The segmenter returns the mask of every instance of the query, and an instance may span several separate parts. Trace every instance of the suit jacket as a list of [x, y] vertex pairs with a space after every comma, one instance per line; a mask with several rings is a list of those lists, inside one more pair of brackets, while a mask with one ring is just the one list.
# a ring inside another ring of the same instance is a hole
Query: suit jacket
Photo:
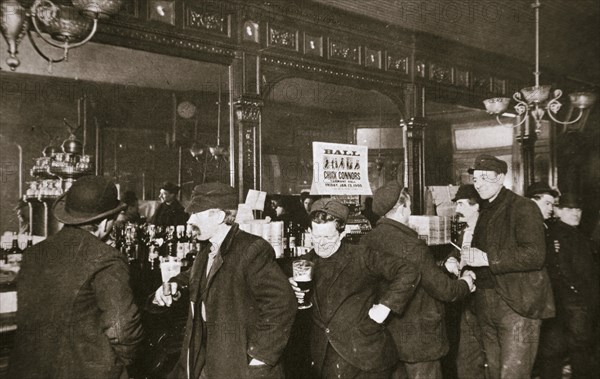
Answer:
[[464, 298], [470, 293], [467, 283], [461, 280], [451, 279], [436, 264], [432, 254], [424, 242], [418, 238], [418, 234], [407, 226], [390, 218], [381, 218], [374, 229], [361, 239], [361, 243], [373, 249], [395, 255], [411, 262], [417, 269], [421, 276], [421, 281], [403, 316], [396, 315], [390, 320], [389, 327], [396, 343], [400, 360], [408, 362], [419, 362], [439, 359], [447, 353], [449, 348], [444, 319], [444, 306], [442, 302], [449, 302]]
[[[320, 263], [325, 260], [317, 256], [313, 249], [305, 258], [315, 262], [315, 284], [312, 315], [313, 322], [317, 326], [312, 328], [310, 341], [311, 353], [316, 369], [321, 373], [328, 343], [348, 362], [364, 371], [379, 371], [394, 366], [397, 361], [397, 355], [393, 339], [386, 327], [373, 321], [367, 314], [374, 303], [384, 304], [396, 314], [402, 314], [419, 281], [419, 273], [409, 262], [389, 254], [376, 252], [363, 246], [358, 246], [342, 243], [337, 252], [327, 259], [335, 259], [336, 269], [332, 271], [333, 276], [329, 278], [319, 277]], [[378, 298], [377, 289], [383, 280], [389, 280], [389, 289]], [[326, 294], [324, 298], [319, 295]]]
[[126, 378], [125, 366], [132, 362], [143, 338], [140, 317], [129, 284], [128, 266], [123, 255], [88, 232], [74, 227], [65, 226], [61, 231], [42, 242], [24, 251], [22, 266], [17, 279], [18, 300], [17, 329], [14, 348], [10, 357], [9, 378]]
[[[197, 256], [191, 269], [170, 280], [178, 283], [181, 288], [189, 291], [190, 307], [180, 359], [171, 376], [175, 378], [198, 378], [203, 368], [208, 378], [284, 378], [280, 358], [287, 343], [297, 309], [296, 299], [287, 279], [275, 261], [274, 251], [269, 243], [261, 238], [242, 231], [234, 224], [222, 244], [207, 277], [205, 272], [210, 246], [206, 246]], [[207, 347], [205, 355], [199, 350], [190, 349], [194, 343], [193, 338], [205, 338]], [[254, 367], [247, 365], [252, 357], [264, 362], [265, 366]], [[206, 321], [202, 320], [200, 309], [202, 298], [205, 304]], [[206, 335], [202, 333], [204, 327]]]
[[[531, 200], [518, 195], [507, 189], [503, 188], [495, 201], [499, 201], [498, 205], [493, 207], [493, 213], [486, 224], [482, 224], [483, 212], [489, 211], [483, 205], [475, 231], [473, 246], [478, 248], [487, 253], [490, 271], [494, 282], [494, 288], [507, 304], [517, 313], [525, 317], [536, 319], [549, 318], [555, 316], [555, 309], [552, 290], [548, 275], [544, 266], [546, 254], [544, 227], [542, 216], [536, 204]], [[482, 240], [481, 236], [485, 242], [485, 246], [478, 244], [475, 239]]]

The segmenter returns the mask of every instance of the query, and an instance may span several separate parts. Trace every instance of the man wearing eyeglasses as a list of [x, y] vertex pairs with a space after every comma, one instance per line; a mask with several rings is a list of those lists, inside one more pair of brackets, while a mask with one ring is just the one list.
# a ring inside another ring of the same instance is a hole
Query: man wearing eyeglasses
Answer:
[[[323, 378], [384, 379], [390, 377], [397, 360], [397, 354], [393, 340], [384, 323], [390, 313], [402, 314], [419, 281], [419, 274], [412, 264], [391, 254], [376, 252], [364, 246], [350, 245], [342, 241], [349, 208], [337, 201], [329, 198], [316, 201], [311, 208], [311, 224], [314, 249], [303, 257], [314, 263], [313, 275], [314, 291], [312, 314], [313, 326], [310, 337], [311, 354], [316, 377]], [[291, 277], [290, 282], [299, 300], [304, 295]], [[378, 296], [377, 290], [386, 280], [389, 284], [387, 290]]]
[[477, 276], [475, 298], [475, 309], [481, 326], [490, 379], [502, 378], [507, 379], [530, 377], [537, 349], [542, 319], [554, 317], [555, 309], [550, 281], [544, 265], [546, 254], [544, 229], [542, 215], [535, 203], [507, 189], [503, 185], [508, 168], [506, 162], [489, 155], [480, 155], [469, 172], [473, 177], [473, 183], [482, 200], [480, 214], [475, 228], [471, 248], [461, 250], [461, 266], [471, 266]]

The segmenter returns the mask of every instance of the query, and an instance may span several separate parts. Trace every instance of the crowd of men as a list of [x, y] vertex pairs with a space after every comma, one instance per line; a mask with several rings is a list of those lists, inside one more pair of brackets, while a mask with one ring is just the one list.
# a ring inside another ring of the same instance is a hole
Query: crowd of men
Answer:
[[[372, 209], [381, 218], [357, 246], [343, 241], [349, 208], [334, 199], [322, 198], [311, 205], [309, 214], [314, 248], [302, 258], [313, 263], [310, 340], [311, 378], [391, 378], [442, 379], [441, 360], [449, 351], [444, 319], [444, 302], [459, 302], [461, 313], [457, 366], [459, 378], [528, 379], [535, 373], [543, 378], [560, 378], [566, 357], [572, 369], [572, 378], [598, 378], [593, 355], [598, 302], [598, 271], [589, 242], [577, 228], [581, 217], [581, 203], [576, 195], [559, 193], [539, 182], [529, 188], [526, 199], [503, 186], [508, 164], [490, 155], [479, 156], [470, 170], [474, 184], [461, 186], [454, 199], [457, 213], [465, 225], [457, 241], [458, 250], [439, 265], [417, 233], [407, 226], [412, 207], [410, 194], [394, 181], [374, 192]], [[101, 177], [84, 177], [54, 204], [54, 215], [66, 225], [60, 232], [26, 251], [18, 280], [19, 302], [16, 343], [9, 364], [9, 378], [128, 378], [126, 367], [133, 361], [143, 339], [140, 317], [131, 292], [125, 258], [103, 242], [124, 205], [119, 202], [114, 184]], [[306, 300], [298, 282], [285, 276], [268, 241], [240, 230], [234, 219], [238, 193], [228, 185], [212, 183], [197, 185], [185, 210], [170, 197], [178, 188], [165, 188], [164, 216], [187, 213], [196, 238], [205, 242], [191, 269], [171, 279], [148, 298], [147, 311], [166, 312], [178, 300], [187, 298], [189, 310], [181, 356], [170, 378], [284, 378], [282, 358], [297, 311], [297, 302]]]

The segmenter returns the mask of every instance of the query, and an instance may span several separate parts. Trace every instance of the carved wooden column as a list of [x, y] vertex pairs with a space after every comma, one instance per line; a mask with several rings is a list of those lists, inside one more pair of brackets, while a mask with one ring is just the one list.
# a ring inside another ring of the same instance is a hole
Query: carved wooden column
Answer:
[[406, 140], [406, 151], [405, 156], [407, 159], [407, 167], [406, 176], [408, 183], [408, 188], [412, 198], [412, 208], [413, 214], [423, 214], [424, 210], [425, 167], [424, 154], [424, 131], [426, 123], [423, 117], [411, 117], [407, 122], [402, 120], [402, 126], [405, 130]]
[[[529, 118], [515, 131], [516, 135], [514, 136], [520, 145], [520, 154], [521, 160], [518, 175], [522, 188], [516, 189], [518, 193], [524, 194], [529, 185], [533, 183], [535, 176], [535, 145], [537, 138], [534, 126], [534, 122]], [[516, 121], [517, 125], [521, 120], [520, 116]]]
[[258, 97], [246, 96], [239, 97], [234, 103], [237, 124], [238, 154], [237, 152], [238, 164], [238, 184], [240, 201], [243, 201], [249, 189], [260, 189], [261, 171], [260, 173], [261, 161], [261, 129], [260, 124], [261, 110], [263, 103]]

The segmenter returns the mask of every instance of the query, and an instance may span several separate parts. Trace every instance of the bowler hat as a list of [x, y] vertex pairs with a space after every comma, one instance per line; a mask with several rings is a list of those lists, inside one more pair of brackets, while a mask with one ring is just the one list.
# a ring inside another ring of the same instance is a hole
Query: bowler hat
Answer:
[[565, 193], [560, 196], [557, 207], [562, 208], [577, 208], [581, 209], [582, 207], [582, 201], [580, 197], [576, 194], [574, 193]]
[[392, 181], [387, 183], [383, 186], [378, 189], [374, 192], [373, 199], [372, 209], [374, 213], [380, 216], [387, 214], [396, 204], [400, 196], [402, 190], [402, 186], [396, 181]]
[[167, 181], [161, 184], [160, 189], [167, 191], [172, 194], [176, 194], [179, 192], [180, 188], [180, 187], [171, 182]]
[[468, 173], [472, 175], [475, 170], [490, 171], [494, 171], [499, 174], [506, 174], [508, 169], [507, 163], [493, 156], [483, 154], [485, 155], [479, 155], [476, 159], [473, 168], [468, 168]]
[[547, 194], [553, 197], [558, 197], [558, 192], [550, 187], [548, 184], [541, 182], [535, 182], [528, 187], [526, 191], [526, 197], [531, 198], [535, 196], [536, 195], [543, 194]]
[[84, 176], [77, 180], [68, 191], [56, 200], [52, 207], [54, 216], [57, 219], [61, 222], [68, 225], [79, 225], [88, 223], [105, 218], [119, 212], [127, 207], [126, 204], [122, 203], [118, 200], [118, 194], [116, 186], [110, 181], [100, 176]]
[[461, 199], [472, 199], [478, 202], [481, 200], [479, 193], [476, 190], [473, 184], [468, 184], [466, 185], [461, 185], [452, 201], [455, 202]]
[[213, 183], [206, 183], [198, 185], [194, 188], [191, 201], [185, 210], [189, 215], [199, 213], [209, 209], [214, 209], [233, 210], [238, 208], [238, 197], [236, 191], [231, 186], [217, 182]]
[[310, 210], [311, 215], [317, 211], [321, 211], [332, 216], [341, 219], [345, 223], [347, 220], [349, 213], [349, 208], [340, 202], [334, 199], [330, 198], [322, 198], [313, 203]]

